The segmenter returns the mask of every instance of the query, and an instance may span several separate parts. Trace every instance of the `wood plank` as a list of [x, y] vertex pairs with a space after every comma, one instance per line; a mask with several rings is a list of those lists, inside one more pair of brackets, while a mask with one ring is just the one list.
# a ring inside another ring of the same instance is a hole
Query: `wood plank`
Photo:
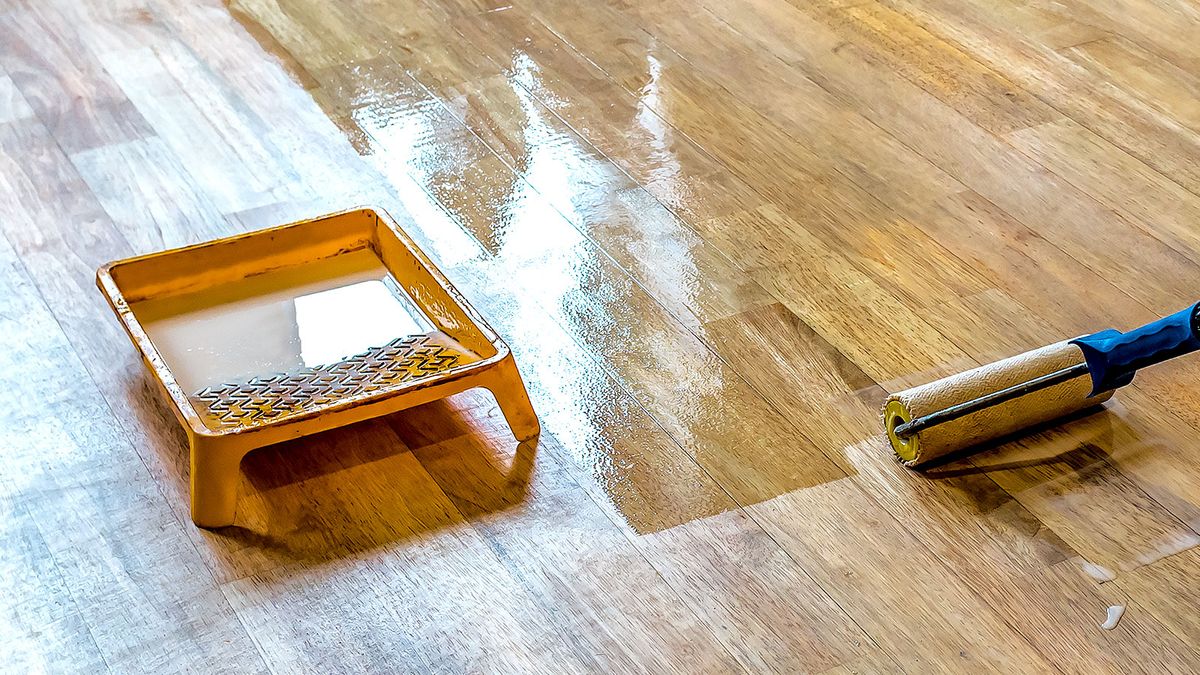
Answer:
[[[1118, 673], [1148, 670], [1183, 673], [1195, 670], [1200, 659], [1194, 645], [1176, 637], [1114, 584], [1097, 584], [1067, 561], [1042, 571], [1030, 574], [985, 598], [1000, 612], [1056, 667], [1064, 671]], [[1108, 606], [1125, 606], [1125, 612], [1114, 630], [1106, 631], [1099, 627], [1106, 619]]]
[[[1200, 63], [1200, 53], [1193, 41], [1186, 38], [1190, 31], [1195, 29], [1198, 19], [1194, 8], [1187, 2], [1160, 2], [1141, 0], [1128, 0], [1100, 5], [1069, 0], [1061, 3], [1047, 2], [1032, 3], [1024, 12], [1010, 16], [1027, 15], [1034, 12], [1058, 18], [1069, 17], [1073, 23], [1091, 26], [1096, 33], [1093, 40], [1108, 36], [1118, 36], [1133, 43], [1190, 72], [1194, 72]], [[1092, 40], [1082, 39], [1059, 46], [1066, 47], [1083, 44]], [[1172, 92], [1159, 92], [1164, 96], [1170, 96]]]
[[28, 7], [7, 11], [0, 15], [0, 63], [28, 103], [64, 147], [72, 151], [88, 149], [109, 142], [134, 140], [152, 133], [149, 125], [104, 69], [83, 46], [80, 34], [74, 25], [54, 8], [43, 5], [36, 10]]
[[[1100, 447], [1068, 436], [1056, 443], [1040, 438], [1019, 442], [1017, 450], [1009, 449], [1002, 460], [984, 455], [979, 462], [993, 479], [1058, 533], [1089, 562], [1114, 570], [1126, 571], [1200, 543], [1200, 536], [1157, 502], [1145, 489], [1120, 471], [1119, 464], [1111, 461]], [[1086, 434], [1089, 424], [1070, 427], [1080, 434]]]
[[[938, 0], [912, 2], [904, 1], [886, 3], [903, 12], [935, 34], [952, 41], [992, 68], [1011, 77], [1014, 81], [1058, 110], [1194, 192], [1200, 188], [1200, 174], [1191, 158], [1200, 147], [1200, 135], [1166, 115], [1130, 97], [1118, 87], [1089, 77], [1086, 70], [1072, 63], [1067, 56], [1028, 41], [1019, 29], [1020, 21], [1011, 19], [1015, 13], [1005, 2], [964, 11]], [[1174, 13], [1153, 9], [1150, 2], [1138, 3], [1152, 12], [1152, 16], [1168, 25], [1175, 24]], [[1185, 30], [1194, 30], [1195, 21], [1184, 19]]]
[[1200, 105], [1195, 100], [1200, 91], [1200, 78], [1188, 71], [1120, 36], [1113, 36], [1073, 46], [1062, 51], [1075, 62], [1092, 72], [1096, 79], [1113, 83], [1146, 104], [1165, 113], [1193, 130], [1200, 130]]
[[968, 588], [981, 593], [1003, 582], [1077, 557], [1078, 553], [1054, 529], [984, 472], [972, 471], [967, 461], [955, 462], [929, 476], [916, 476], [896, 464], [879, 461], [885, 450], [883, 438], [875, 437], [846, 449], [846, 460], [858, 473], [856, 481], [891, 513], [898, 514], [906, 530], [923, 543], [952, 569]]
[[[529, 294], [503, 287], [503, 278], [486, 273], [504, 274], [504, 267], [483, 268], [473, 265], [449, 271], [460, 289], [481, 300], [495, 327], [511, 341], [544, 429], [554, 439], [543, 444], [538, 452], [567, 467], [598, 504], [612, 504], [613, 516], [639, 536], [737, 508], [734, 500], [657, 422], [613, 373], [561, 326]], [[428, 416], [404, 415], [405, 439], [417, 433], [417, 447], [462, 434], [484, 432], [496, 434], [502, 445], [510, 443], [508, 433], [503, 427], [461, 424], [452, 436], [443, 428], [433, 427], [438, 434], [421, 433], [422, 426], [433, 426]], [[494, 404], [472, 398], [474, 415], [495, 417]]]
[[[286, 11], [277, 0], [236, 0], [229, 4], [236, 17], [252, 15], [255, 22], [261, 23], [268, 34], [274, 36], [276, 44], [285, 44], [290, 49], [295, 49], [295, 57], [318, 67], [335, 65], [344, 61], [365, 58], [378, 46], [358, 38], [358, 27], [352, 17], [345, 17], [342, 12], [323, 6], [318, 12], [301, 4], [287, 3]], [[296, 49], [296, 45], [306, 45], [302, 50]]]
[[[747, 241], [757, 249], [786, 256], [786, 262], [777, 262], [756, 270], [755, 275], [779, 300], [884, 387], [898, 386], [914, 375], [928, 377], [941, 370], [948, 374], [971, 362], [960, 351], [923, 322], [918, 314], [911, 311], [841, 256], [774, 207], [762, 207], [754, 212], [755, 224], [745, 230], [761, 241]], [[867, 332], [876, 332], [880, 326], [887, 326], [891, 338], [886, 341], [868, 339]], [[738, 227], [730, 227], [727, 232], [740, 232]]]
[[647, 537], [640, 546], [668, 582], [675, 586], [745, 668], [751, 672], [780, 671], [819, 672], [825, 668], [871, 662], [875, 673], [897, 667], [857, 624], [850, 621], [842, 608], [804, 571], [809, 562], [790, 557], [749, 517], [739, 511], [691, 522]]
[[[5, 389], [3, 421], [9, 446], [5, 460], [8, 468], [0, 481], [0, 549], [4, 550], [0, 601], [6, 666], [25, 671], [67, 670], [82, 673], [105, 670], [105, 660], [71, 591], [71, 577], [63, 575], [27, 505], [26, 497], [45, 469], [62, 450], [49, 443], [41, 446], [52, 451], [52, 457], [39, 457], [36, 443], [31, 442], [45, 426], [12, 392], [19, 391], [23, 379], [43, 369], [37, 362], [38, 353], [50, 353], [58, 328], [39, 301], [37, 292], [24, 273], [6, 240], [0, 237], [0, 277], [6, 290], [0, 302], [0, 344], [7, 361], [0, 377]], [[47, 378], [49, 386], [69, 384], [68, 377]], [[60, 337], [60, 356], [70, 357], [69, 348], [62, 350]]]
[[[4, 557], [20, 552], [21, 574], [10, 577], [19, 584], [39, 584], [21, 604], [4, 606], [17, 619], [10, 625], [12, 658], [34, 668], [44, 658], [52, 671], [62, 666], [83, 671], [106, 667], [135, 670], [179, 670], [217, 667], [265, 673], [259, 655], [170, 508], [157, 484], [131, 446], [47, 307], [43, 304], [14, 250], [0, 239], [0, 268], [6, 290], [5, 315], [14, 330], [6, 331], [7, 355], [17, 367], [5, 369], [6, 391], [23, 391], [5, 406], [6, 436], [15, 451], [6, 454], [4, 504], [20, 499], [11, 525], [21, 528], [4, 541], [21, 545]], [[40, 382], [51, 389], [29, 389], [11, 377]]]
[[[763, 198], [774, 200], [836, 248], [854, 250], [853, 262], [915, 304], [964, 292], [964, 285], [978, 291], [972, 284], [972, 272], [948, 253], [939, 254], [939, 246], [907, 223], [891, 214], [876, 200], [844, 177], [834, 179], [826, 173], [819, 179], [793, 173], [787, 194], [764, 193]], [[560, 86], [557, 76], [564, 70], [567, 76], [587, 67], [566, 54], [555, 38], [536, 22], [511, 20], [493, 27], [513, 31], [524, 30], [526, 44], [535, 39], [536, 57], [548, 60], [540, 71], [557, 75], [541, 79], [530, 89], [565, 119], [590, 131], [610, 125], [611, 109], [602, 114], [586, 109], [577, 110], [570, 96], [550, 93], [551, 88]], [[716, 219], [715, 232], [706, 231], [706, 222], [693, 223], [700, 235], [714, 240], [725, 253], [742, 265], [759, 265], [761, 261], [747, 261], [737, 243], [721, 240], [733, 230], [724, 230], [724, 219]], [[642, 151], [620, 145], [609, 151], [614, 162], [641, 179]], [[773, 144], [785, 150], [791, 163], [804, 163], [811, 154], [793, 140], [774, 133]], [[685, 131], [708, 141], [707, 129], [746, 126], [746, 116], [706, 122], [698, 132], [687, 126]], [[635, 96], [617, 94], [609, 107], [645, 107]], [[740, 111], [739, 104], [708, 88], [695, 99], [728, 101], [727, 107]], [[760, 175], [757, 166], [746, 177], [765, 187], [776, 181]], [[872, 189], [901, 182], [894, 175], [868, 183]], [[609, 134], [601, 130], [596, 147], [610, 148]], [[934, 186], [934, 194], [944, 194], [945, 186]], [[668, 78], [663, 74], [663, 85], [685, 75]], [[907, 267], [922, 269], [920, 274], [908, 273]], [[776, 153], [780, 150], [765, 147], [762, 153]], [[689, 146], [678, 142], [673, 148], [685, 149]], [[662, 63], [679, 63], [667, 56]], [[589, 81], [589, 93], [598, 88]], [[671, 180], [684, 178], [676, 173]], [[913, 251], [921, 251], [921, 255], [909, 255]], [[863, 173], [855, 169], [855, 178]], [[914, 180], [903, 185], [917, 185]], [[873, 166], [888, 166], [878, 162]]]
[[[692, 334], [685, 331], [611, 265], [571, 245], [561, 253], [571, 269], [587, 271], [568, 286], [557, 288], [541, 284], [521, 283], [513, 291], [527, 295], [548, 310], [558, 307], [558, 320], [578, 317], [588, 329], [569, 333], [587, 351], [620, 380], [656, 420], [739, 504], [752, 503], [797, 487], [823, 482], [842, 473], [823, 454], [777, 413], [733, 371]], [[521, 278], [508, 259], [494, 263], [510, 277]]]
[[[643, 96], [633, 96], [594, 64], [572, 48], [535, 16], [516, 8], [502, 12], [456, 19], [453, 24], [463, 39], [478, 44], [494, 64], [504, 67], [511, 78], [688, 224], [759, 205], [761, 198], [755, 192], [770, 186], [752, 186], [732, 175], [724, 166], [658, 113], [652, 103], [663, 98], [661, 63], [653, 62], [654, 78]], [[487, 35], [503, 35], [507, 41], [522, 44], [523, 61], [515, 62], [504, 51], [505, 40], [481, 39]]]
[[1189, 580], [1194, 579], [1200, 557], [1200, 549], [1192, 549], [1160, 560], [1120, 577], [1116, 585], [1130, 596], [1132, 606], [1141, 608], [1168, 627], [1181, 639], [1194, 646], [1200, 639], [1200, 621], [1190, 608], [1196, 606], [1196, 586]]
[[[1050, 331], [1037, 331], [1039, 339], [1051, 341], [1094, 332], [1111, 325], [1138, 325], [1158, 317], [1132, 297], [1108, 275], [1087, 267], [1042, 234], [1041, 228], [1024, 224], [978, 193], [965, 192], [940, 201], [937, 210], [921, 225], [938, 241], [966, 261], [1008, 296], [1036, 312], [1036, 316]], [[1047, 289], [1070, 289], [1070, 293], [1047, 292]], [[975, 333], [983, 338], [987, 329]]]
[[[384, 423], [363, 425], [356, 434], [326, 435], [324, 440], [289, 449], [318, 454], [324, 466], [302, 460], [293, 467], [279, 485], [263, 496], [269, 510], [262, 525], [308, 532], [308, 536], [282, 536], [277, 544], [293, 559], [285, 563], [222, 586], [242, 620], [252, 629], [270, 667], [280, 670], [313, 670], [339, 663], [385, 670], [490, 670], [537, 671], [557, 662], [572, 670], [581, 669], [577, 656], [537, 599], [528, 595], [520, 578], [510, 574], [501, 558], [462, 516], [419, 461]], [[272, 496], [303, 480], [305, 492], [318, 497], [319, 509], [309, 506], [295, 513], [270, 503]], [[247, 544], [276, 538], [268, 532], [264, 537], [247, 536]], [[347, 481], [359, 489], [345, 491]]]
[[5, 123], [33, 117], [35, 113], [23, 97], [10, 77], [3, 74], [0, 78], [0, 123]]
[[1001, 134], [1055, 120], [1062, 115], [1002, 75], [988, 68], [954, 45], [940, 39], [906, 17], [879, 3], [868, 2], [843, 5], [839, 3], [793, 3], [794, 7], [816, 13], [816, 18], [840, 33], [861, 36], [862, 42], [871, 44], [887, 65], [896, 68], [907, 79], [992, 133]]
[[239, 102], [204, 74], [196, 76], [192, 69], [201, 68], [186, 57], [176, 60], [175, 55], [143, 47], [103, 53], [98, 58], [158, 136], [179, 156], [188, 158], [185, 168], [221, 211], [236, 211], [267, 204], [287, 195], [280, 190], [288, 183], [271, 170], [278, 154], [265, 135], [266, 123], [238, 110]]
[[[1140, 485], [1160, 504], [1196, 532], [1200, 532], [1200, 501], [1195, 487], [1200, 479], [1200, 464], [1188, 450], [1194, 430], [1180, 418], [1177, 406], [1160, 402], [1154, 392], [1143, 391], [1143, 387], [1137, 386], [1122, 391], [1115, 404], [1108, 406], [1117, 420], [1098, 427], [1091, 435], [1092, 441], [1112, 458], [1126, 474], [1136, 477]], [[1144, 562], [1148, 562], [1178, 552], [1178, 548], [1159, 544]]]
[[1186, 255], [1194, 256], [1200, 248], [1200, 238], [1194, 226], [1200, 207], [1200, 198], [1076, 123], [1069, 121], [1055, 123], [1022, 130], [1009, 136], [1014, 145], [1047, 168], [1111, 208], [1146, 228], [1152, 228], [1161, 238]]
[[228, 228], [221, 215], [201, 194], [182, 165], [158, 137], [105, 146], [71, 155], [72, 162], [107, 214], [116, 223], [123, 224], [124, 235], [136, 253], [141, 254], [208, 240], [227, 234]]
[[[793, 166], [801, 167], [834, 185], [851, 182], [885, 203], [919, 202], [959, 190], [962, 186], [956, 179], [905, 145], [902, 141], [813, 80], [775, 59], [762, 59], [723, 22], [709, 13], [699, 12], [685, 20], [669, 3], [662, 5], [664, 12], [653, 12], [653, 2], [633, 15], [634, 23], [650, 41], [666, 42], [670, 49], [662, 49], [661, 62], [672, 65], [680, 58], [686, 63], [675, 69], [688, 69], [697, 81], [704, 80], [714, 96], [704, 102], [712, 110], [730, 95], [757, 111], [793, 140], [797, 148], [788, 148]], [[680, 76], [681, 84], [699, 89], [698, 83]], [[705, 49], [703, 45], [720, 45], [721, 51]]]
[[[1162, 243], [1153, 233], [1131, 228], [1124, 220], [969, 121], [922, 90], [874, 65], [870, 57], [853, 42], [841, 47], [844, 40], [800, 12], [770, 0], [750, 0], [755, 11], [738, 13], [735, 17], [740, 34], [757, 41], [798, 68], [821, 85], [858, 106], [867, 117], [975, 191], [1091, 269], [1102, 271], [1150, 308], [1170, 307], [1163, 299], [1169, 295], [1180, 305], [1192, 292], [1180, 286], [1168, 291], [1160, 282], [1143, 277], [1148, 261], [1140, 272], [1128, 263], [1132, 259], [1155, 261], [1154, 265], [1168, 265], [1188, 279], [1198, 276], [1193, 261]], [[1154, 283], [1155, 293], [1138, 292], [1137, 283]], [[807, 39], [798, 41], [789, 36], [797, 30], [802, 30]]]
[[[747, 509], [792, 556], [806, 561], [812, 576], [851, 614], [883, 650], [906, 670], [953, 672], [972, 667], [1000, 669], [1010, 672], [1043, 672], [1050, 667], [1032, 647], [942, 565], [923, 545], [909, 536], [891, 516], [880, 509], [849, 478], [804, 490], [799, 490]], [[903, 614], [905, 621], [893, 620]]]
[[1009, 16], [1031, 40], [1050, 49], [1058, 50], [1110, 37], [1112, 26], [1095, 20], [1093, 15], [1079, 11], [1082, 7], [1072, 7], [1068, 9], [1064, 3], [1036, 2], [1017, 8]]
[[213, 78], [238, 104], [237, 110], [262, 122], [252, 129], [275, 154], [273, 163], [282, 182], [290, 182], [285, 191], [289, 200], [315, 199], [341, 195], [351, 198], [367, 183], [377, 182], [378, 178], [349, 144], [342, 142], [334, 123], [315, 102], [307, 89], [318, 86], [312, 76], [275, 40], [265, 46], [270, 55], [264, 55], [260, 39], [270, 35], [260, 31], [250, 36], [223, 2], [199, 2], [183, 6], [171, 6], [159, 13], [163, 26], [171, 30], [175, 38], [158, 47], [160, 51], [170, 54], [173, 61], [190, 65], [184, 72], [187, 82], [199, 78]]
[[[936, 242], [922, 242], [925, 258], [912, 255], [912, 236], [919, 236], [881, 202], [915, 217], [921, 212], [911, 206], [961, 188], [954, 180], [850, 113], [813, 84], [795, 94], [778, 94], [768, 99], [760, 92], [792, 89], [781, 85], [784, 76], [775, 69], [764, 70], [757, 80], [744, 82], [720, 59], [704, 61], [710, 72], [693, 72], [692, 61], [709, 56], [688, 52], [689, 61], [669, 50], [659, 49], [654, 62], [656, 95], [648, 100], [640, 94], [642, 72], [635, 70], [614, 75], [618, 81], [628, 81], [622, 107], [653, 105], [650, 112], [671, 120], [680, 133], [698, 143], [729, 167], [734, 176], [756, 187], [762, 198], [772, 202], [836, 247], [844, 249], [855, 264], [915, 301], [959, 291], [933, 284], [959, 275], [958, 285], [972, 274], [950, 255], [939, 255]], [[650, 50], [658, 44], [638, 28], [628, 27], [617, 40], [646, 42]], [[571, 34], [586, 49], [597, 42], [592, 32], [568, 23]], [[925, 266], [931, 273], [924, 277], [898, 275], [893, 267]], [[587, 23], [622, 26], [620, 15], [601, 14]], [[889, 160], [863, 156], [863, 143]], [[736, 246], [721, 243], [727, 255], [739, 262]], [[590, 130], [605, 123], [590, 118], [579, 125]], [[637, 165], [637, 160], [617, 154], [615, 162]], [[762, 68], [761, 64], [738, 61], [743, 70]], [[799, 119], [797, 109], [807, 106], [815, 109]], [[610, 69], [627, 66], [620, 62], [603, 64]], [[700, 25], [690, 21], [687, 30], [696, 31]], [[705, 42], [720, 43], [716, 34]], [[796, 130], [814, 129], [797, 137]], [[864, 226], [845, 226], [861, 220]]]
[[[556, 621], [555, 629], [569, 641], [587, 669], [618, 670], [645, 664], [654, 669], [723, 671], [736, 670], [734, 659], [707, 626], [675, 593], [640, 552], [566, 474], [538, 469], [524, 482], [521, 475], [532, 468], [524, 446], [513, 456], [497, 453], [494, 445], [481, 443], [477, 434], [465, 434], [415, 451], [416, 456], [497, 554], [507, 569]], [[455, 588], [461, 585], [457, 579], [447, 579]]]
[[805, 434], [827, 450], [836, 462], [842, 449], [878, 433], [877, 407], [887, 394], [870, 377], [812, 327], [779, 302], [704, 325], [704, 338], [778, 410], [804, 430]]
[[[532, 96], [502, 80], [488, 79], [471, 82], [469, 93], [453, 88], [439, 94], [447, 98], [453, 115], [480, 139], [568, 222], [588, 236], [689, 328], [771, 301], [767, 293], [720, 252], [708, 244], [653, 197], [577, 135]], [[564, 190], [568, 182], [590, 190]], [[536, 135], [527, 131], [530, 126], [536, 127]]]
[[865, 673], [899, 673], [903, 672], [896, 663], [879, 650], [873, 654], [822, 672], [822, 675], [861, 675]]

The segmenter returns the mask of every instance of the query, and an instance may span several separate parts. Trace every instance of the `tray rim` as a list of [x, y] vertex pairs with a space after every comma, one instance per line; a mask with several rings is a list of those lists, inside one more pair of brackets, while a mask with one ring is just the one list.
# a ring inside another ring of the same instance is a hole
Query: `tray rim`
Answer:
[[[172, 404], [176, 416], [190, 433], [200, 437], [219, 438], [250, 435], [284, 427], [307, 420], [406, 395], [420, 390], [453, 382], [495, 365], [509, 357], [511, 352], [507, 344], [385, 209], [368, 204], [229, 236], [108, 262], [97, 269], [96, 282], [125, 331]], [[496, 350], [495, 354], [441, 374], [411, 381], [389, 388], [348, 397], [322, 407], [256, 426], [212, 429], [204, 423], [134, 312], [113, 276], [113, 271], [119, 267], [147, 260], [173, 256], [184, 252], [263, 236], [271, 233], [353, 214], [357, 212], [376, 218], [378, 226], [386, 227], [419, 263], [432, 278], [460, 307], [472, 323]]]

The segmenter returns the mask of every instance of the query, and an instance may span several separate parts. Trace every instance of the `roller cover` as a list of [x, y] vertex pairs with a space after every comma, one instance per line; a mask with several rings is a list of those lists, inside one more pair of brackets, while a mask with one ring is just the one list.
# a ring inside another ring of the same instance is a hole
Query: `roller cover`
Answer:
[[927, 428], [906, 439], [897, 438], [894, 428], [903, 422], [1084, 362], [1083, 352], [1066, 340], [891, 395], [884, 404], [883, 415], [890, 442], [899, 459], [908, 466], [916, 466], [970, 446], [1000, 437], [1102, 403], [1113, 395], [1111, 390], [1090, 397], [1092, 383], [1089, 377], [1079, 377], [957, 419]]

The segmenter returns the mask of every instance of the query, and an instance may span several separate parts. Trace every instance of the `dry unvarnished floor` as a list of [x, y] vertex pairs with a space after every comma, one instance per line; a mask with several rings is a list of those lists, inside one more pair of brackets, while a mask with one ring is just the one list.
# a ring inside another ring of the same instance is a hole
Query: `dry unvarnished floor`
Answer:
[[[1200, 359], [1147, 371], [1104, 411], [921, 475], [897, 467], [880, 439], [876, 409], [886, 392], [1085, 331], [1132, 326], [1196, 299], [1200, 274], [1200, 7], [1181, 0], [953, 2], [949, 0], [406, 0], [0, 1], [0, 668], [25, 671], [381, 671], [1186, 672], [1200, 669], [1200, 584]], [[91, 281], [96, 266], [114, 259], [360, 205], [388, 208], [513, 345], [546, 430], [538, 443], [516, 447], [489, 396], [473, 394], [248, 456], [236, 527], [203, 532], [188, 521], [186, 443]], [[1099, 628], [1111, 604], [1128, 608], [1114, 631]]]

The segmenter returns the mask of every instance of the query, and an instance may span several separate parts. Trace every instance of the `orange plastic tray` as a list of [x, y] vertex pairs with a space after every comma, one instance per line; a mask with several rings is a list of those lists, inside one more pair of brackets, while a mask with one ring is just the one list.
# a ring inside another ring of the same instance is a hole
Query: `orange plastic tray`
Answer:
[[186, 430], [191, 448], [191, 507], [194, 523], [204, 527], [226, 526], [234, 522], [240, 459], [252, 449], [398, 411], [478, 386], [492, 390], [517, 440], [524, 441], [539, 434], [538, 421], [508, 347], [385, 212], [362, 208], [251, 233], [110, 263], [98, 271], [97, 282]]

